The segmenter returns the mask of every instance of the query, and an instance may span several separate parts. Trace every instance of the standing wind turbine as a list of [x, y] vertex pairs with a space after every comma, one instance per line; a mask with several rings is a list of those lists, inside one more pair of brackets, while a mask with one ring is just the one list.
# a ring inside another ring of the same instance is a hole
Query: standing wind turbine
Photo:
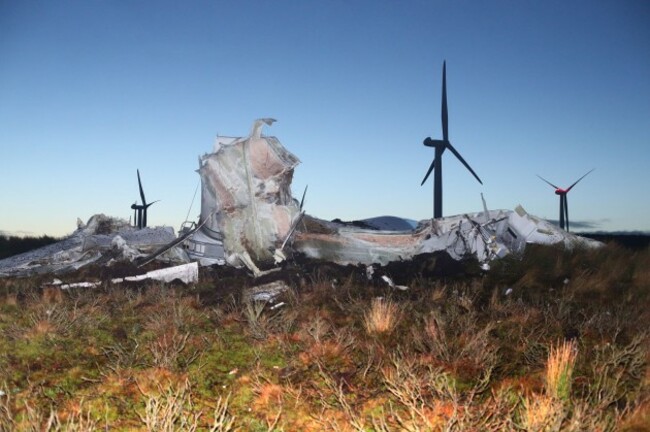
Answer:
[[560, 201], [560, 214], [559, 221], [561, 230], [565, 228], [565, 221], [566, 223], [566, 231], [569, 232], [569, 223], [567, 193], [580, 181], [595, 169], [595, 168], [585, 174], [576, 181], [570, 186], [566, 189], [561, 188], [551, 183], [545, 179], [538, 175], [537, 176], [542, 180], [551, 186], [556, 189], [554, 194], [559, 195]]
[[147, 204], [145, 197], [143, 189], [139, 172], [138, 168], [137, 173], [140, 196], [142, 201], [142, 205], [132, 204], [130, 208], [134, 210], [135, 224], [139, 229], [147, 227], [147, 208], [159, 200]]
[[449, 149], [472, 174], [478, 181], [481, 185], [483, 183], [478, 176], [452, 145], [448, 138], [448, 119], [447, 104], [446, 81], [446, 60], [443, 64], [442, 106], [442, 111], [441, 116], [442, 120], [443, 140], [434, 140], [429, 137], [424, 140], [423, 144], [428, 147], [435, 147], [435, 156], [421, 184], [424, 185], [434, 167], [435, 168], [434, 183], [434, 218], [442, 218], [442, 155], [446, 149]]

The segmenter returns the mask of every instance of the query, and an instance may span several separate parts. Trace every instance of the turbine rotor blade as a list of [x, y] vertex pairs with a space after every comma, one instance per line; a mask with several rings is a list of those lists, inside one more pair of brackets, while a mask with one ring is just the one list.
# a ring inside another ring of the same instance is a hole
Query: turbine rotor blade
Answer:
[[447, 102], [446, 79], [446, 60], [443, 64], [443, 77], [442, 100], [442, 110], [441, 114], [443, 137], [443, 141], [448, 141], [448, 111]]
[[138, 182], [139, 186], [139, 190], [143, 205], [146, 205], [146, 201], [143, 189], [139, 172], [139, 168], [137, 171]]
[[594, 168], [585, 174], [581, 177], [568, 188], [567, 187], [567, 192], [568, 192], [580, 181], [590, 173], [596, 169]]
[[161, 200], [156, 200], [156, 201], [149, 203], [147, 203], [147, 204], [143, 206], [145, 210], [151, 206], [153, 204], [160, 201]]
[[551, 186], [556, 189], [559, 189], [559, 187], [551, 183], [547, 180], [538, 175], [537, 175], [541, 180], [545, 182]]
[[434, 168], [436, 159], [434, 157], [434, 159], [431, 164], [423, 179], [421, 183], [421, 186], [424, 185], [424, 184], [428, 178]]
[[305, 200], [306, 193], [307, 191], [308, 185], [306, 185], [300, 202], [299, 209], [302, 210]]
[[480, 184], [483, 184], [479, 177], [464, 159], [458, 152], [451, 144], [452, 143], [447, 143], [447, 147], [473, 175], [477, 180]]

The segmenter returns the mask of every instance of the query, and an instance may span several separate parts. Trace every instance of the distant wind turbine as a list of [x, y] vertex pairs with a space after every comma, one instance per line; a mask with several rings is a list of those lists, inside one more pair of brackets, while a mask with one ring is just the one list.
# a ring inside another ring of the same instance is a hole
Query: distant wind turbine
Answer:
[[448, 116], [447, 103], [446, 80], [446, 60], [443, 64], [442, 106], [441, 120], [442, 119], [443, 140], [434, 140], [429, 137], [424, 140], [423, 144], [428, 147], [434, 147], [435, 151], [435, 156], [421, 184], [423, 186], [434, 168], [435, 168], [434, 181], [434, 218], [441, 218], [443, 213], [442, 208], [442, 155], [446, 149], [449, 149], [472, 174], [478, 181], [481, 185], [483, 183], [478, 176], [453, 146], [448, 139]]
[[159, 200], [147, 204], [143, 189], [139, 172], [139, 168], [137, 171], [137, 175], [139, 187], [139, 191], [142, 202], [142, 205], [132, 204], [131, 207], [134, 211], [135, 224], [141, 229], [147, 227], [147, 208]]
[[542, 180], [551, 186], [556, 189], [554, 194], [559, 195], [560, 201], [560, 210], [559, 208], [560, 215], [559, 220], [561, 229], [565, 229], [565, 222], [566, 224], [566, 231], [569, 232], [569, 223], [568, 206], [567, 195], [570, 190], [580, 181], [594, 170], [595, 168], [585, 174], [572, 184], [572, 185], [565, 189], [559, 187], [551, 183], [545, 179], [538, 175], [537, 176]]

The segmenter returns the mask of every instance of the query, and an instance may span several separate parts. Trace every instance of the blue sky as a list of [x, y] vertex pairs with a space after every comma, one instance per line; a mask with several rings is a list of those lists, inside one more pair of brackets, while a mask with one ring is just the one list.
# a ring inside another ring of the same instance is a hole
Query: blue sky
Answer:
[[[432, 182], [419, 187], [434, 152], [421, 144], [425, 137], [441, 138], [440, 111], [442, 61], [447, 60], [450, 140], [483, 180], [482, 187], [448, 151], [444, 156], [444, 214], [450, 215], [481, 210], [480, 192], [484, 193], [490, 208], [512, 209], [519, 203], [532, 214], [551, 219], [558, 218], [558, 197], [535, 174], [566, 187], [591, 168], [597, 169], [569, 193], [570, 220], [591, 222], [597, 230], [650, 230], [649, 166], [650, 160], [650, 3], [646, 1], [302, 1], [0, 1], [0, 231], [60, 235], [74, 231], [76, 219], [102, 213], [129, 219], [131, 205], [138, 197], [136, 171], [139, 167], [148, 200], [162, 200], [149, 209], [149, 224], [179, 226], [187, 214], [198, 179], [198, 156], [211, 150], [215, 135], [246, 136], [254, 119], [268, 116], [279, 121], [265, 132], [276, 137], [303, 162], [296, 169], [292, 192], [299, 197], [308, 183], [307, 213], [326, 219], [357, 219], [388, 214], [422, 220], [432, 215]], [[189, 215], [194, 221], [200, 212], [198, 197]]]

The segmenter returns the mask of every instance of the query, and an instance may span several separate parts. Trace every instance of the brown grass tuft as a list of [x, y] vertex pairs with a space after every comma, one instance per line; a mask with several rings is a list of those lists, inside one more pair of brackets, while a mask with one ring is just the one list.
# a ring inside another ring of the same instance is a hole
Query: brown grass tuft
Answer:
[[399, 306], [390, 300], [382, 298], [374, 298], [371, 303], [370, 309], [364, 314], [364, 323], [366, 329], [369, 334], [383, 334], [390, 333], [394, 329], [401, 317], [401, 311]]
[[547, 396], [564, 401], [569, 400], [571, 391], [572, 379], [573, 372], [577, 356], [577, 347], [574, 341], [565, 341], [557, 346], [551, 348], [548, 358], [546, 368], [546, 386]]
[[533, 396], [523, 398], [521, 412], [520, 416], [522, 429], [528, 432], [544, 432], [559, 431], [565, 415], [564, 409], [561, 402], [554, 398], [544, 395], [531, 395]]
[[63, 302], [63, 295], [62, 291], [59, 287], [51, 286], [47, 286], [43, 288], [42, 294], [42, 298], [45, 303], [52, 304], [57, 304]]

